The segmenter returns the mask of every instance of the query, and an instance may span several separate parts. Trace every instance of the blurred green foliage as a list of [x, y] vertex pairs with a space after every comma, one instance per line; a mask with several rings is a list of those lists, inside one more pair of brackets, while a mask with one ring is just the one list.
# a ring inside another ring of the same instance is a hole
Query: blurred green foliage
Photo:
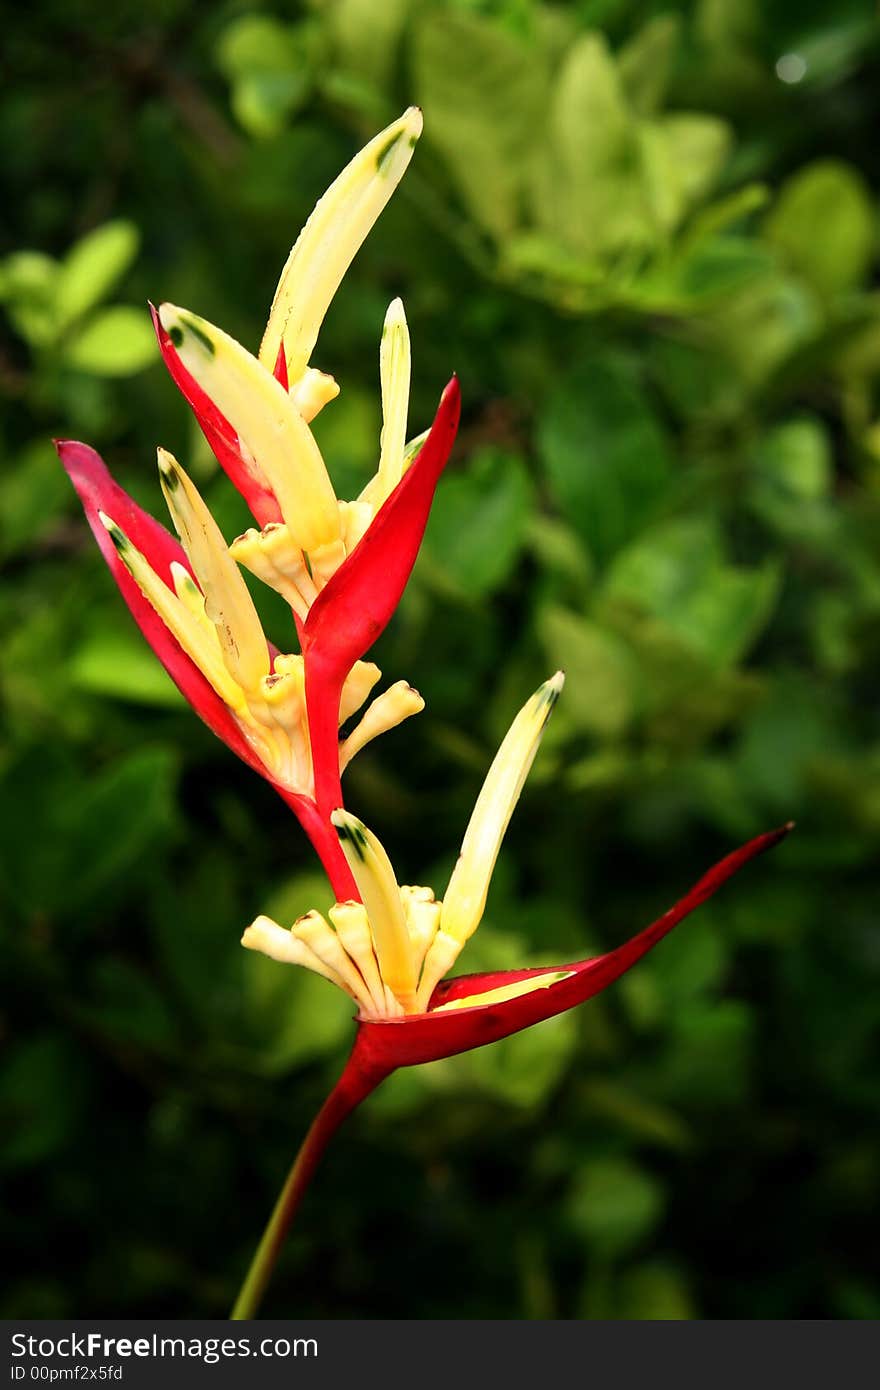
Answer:
[[[284, 806], [199, 725], [140, 641], [92, 544], [48, 441], [53, 434], [87, 438], [145, 505], [161, 512], [151, 455], [160, 441], [192, 465], [230, 536], [245, 520], [152, 349], [145, 299], [184, 302], [254, 346], [287, 249], [318, 195], [361, 142], [413, 99], [425, 107], [425, 134], [403, 185], [357, 261], [327, 319], [316, 358], [344, 387], [317, 429], [341, 490], [365, 480], [377, 457], [378, 339], [386, 303], [403, 294], [414, 343], [413, 428], [423, 427], [451, 370], [462, 376], [466, 418], [410, 590], [376, 655], [389, 679], [410, 678], [427, 698], [427, 712], [360, 758], [350, 774], [349, 804], [383, 835], [404, 880], [443, 886], [483, 772], [512, 711], [556, 663], [570, 681], [502, 854], [484, 927], [467, 950], [466, 967], [546, 963], [610, 946], [664, 909], [730, 843], [791, 817], [799, 829], [600, 1000], [503, 1044], [392, 1078], [337, 1142], [307, 1202], [266, 1307], [274, 1315], [450, 1317], [876, 1317], [880, 984], [880, 300], [877, 287], [879, 31], [867, 0], [540, 3], [536, 0], [388, 0], [99, 6], [49, 0], [11, 24], [0, 116], [6, 183], [0, 269], [0, 518], [3, 738], [0, 754], [2, 943], [3, 1316], [224, 1315], [292, 1152], [345, 1054], [349, 1008], [330, 986], [241, 951], [237, 937], [259, 909], [289, 919], [328, 894]], [[266, 602], [266, 619], [282, 646], [291, 640], [282, 605]]]

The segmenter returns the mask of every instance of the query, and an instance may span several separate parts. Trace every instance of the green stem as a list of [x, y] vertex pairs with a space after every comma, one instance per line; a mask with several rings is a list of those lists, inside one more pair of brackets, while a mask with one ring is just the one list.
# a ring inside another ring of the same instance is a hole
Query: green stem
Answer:
[[301, 1146], [278, 1198], [230, 1315], [232, 1320], [246, 1320], [255, 1317], [295, 1214], [328, 1143], [342, 1122], [379, 1084], [387, 1072], [375, 1073], [364, 1068], [357, 1057], [355, 1048], [339, 1080], [315, 1118]]

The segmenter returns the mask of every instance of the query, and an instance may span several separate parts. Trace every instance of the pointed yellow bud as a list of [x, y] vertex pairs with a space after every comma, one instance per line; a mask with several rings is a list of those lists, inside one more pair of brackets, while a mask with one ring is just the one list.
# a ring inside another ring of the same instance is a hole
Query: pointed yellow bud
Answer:
[[332, 376], [310, 366], [290, 392], [291, 399], [307, 424], [316, 417], [323, 407], [339, 395], [340, 387]]
[[243, 691], [224, 663], [215, 628], [196, 613], [188, 601], [184, 601], [162, 581], [142, 554], [106, 513], [99, 512], [100, 520], [107, 530], [119, 556], [146, 599], [189, 657], [202, 672], [217, 693], [235, 712], [240, 713], [245, 709]]
[[399, 298], [393, 301], [386, 314], [380, 349], [380, 375], [383, 421], [380, 458], [377, 473], [361, 494], [361, 500], [369, 502], [377, 511], [403, 476], [411, 373], [411, 358], [410, 339], [402, 302]]
[[424, 698], [405, 681], [400, 680], [376, 698], [352, 732], [340, 745], [340, 771], [344, 771], [353, 757], [369, 742], [383, 733], [395, 727], [408, 718], [424, 709]]
[[276, 496], [283, 517], [297, 544], [308, 553], [340, 539], [339, 507], [322, 457], [309, 427], [283, 387], [266, 368], [233, 339], [203, 318], [168, 303], [162, 305], [158, 314], [183, 363], [237, 433], [247, 455], [255, 461], [257, 473]]
[[331, 819], [367, 911], [382, 979], [400, 1002], [405, 1012], [412, 1012], [415, 1008], [416, 976], [411, 945], [400, 893], [391, 864], [382, 845], [361, 821], [341, 808], [333, 813]]
[[405, 172], [423, 125], [420, 110], [411, 106], [400, 118], [381, 132], [358, 153], [319, 201], [291, 251], [276, 290], [259, 356], [267, 371], [273, 371], [283, 338], [290, 382], [293, 389], [306, 370], [325, 314], [352, 260]]
[[[270, 670], [267, 642], [249, 591], [217, 525], [195, 486], [171, 454], [159, 448], [158, 457], [161, 486], [174, 524], [203, 592], [205, 613], [215, 626], [224, 660], [230, 673], [244, 690], [252, 689]], [[190, 607], [191, 596], [183, 601]]]
[[560, 671], [538, 689], [515, 718], [492, 764], [474, 808], [443, 903], [441, 924], [443, 932], [463, 943], [470, 937], [482, 918], [490, 881], [502, 839], [537, 751], [545, 727], [563, 685], [565, 675]]

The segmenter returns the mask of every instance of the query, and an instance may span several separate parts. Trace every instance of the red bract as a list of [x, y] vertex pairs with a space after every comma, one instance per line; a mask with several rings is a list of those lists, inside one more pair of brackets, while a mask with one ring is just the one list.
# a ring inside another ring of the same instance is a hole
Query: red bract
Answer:
[[371, 522], [364, 535], [312, 604], [302, 634], [302, 649], [306, 664], [306, 693], [319, 809], [326, 815], [342, 802], [339, 790], [337, 719], [340, 693], [347, 674], [383, 632], [398, 603], [417, 557], [439, 478], [449, 458], [460, 418], [460, 389], [454, 376], [444, 391], [427, 439], [406, 473]]
[[[265, 488], [253, 474], [242, 455], [237, 434], [207, 394], [198, 384], [183, 364], [168, 334], [162, 326], [157, 309], [150, 303], [150, 310], [163, 360], [173, 380], [192, 409], [210, 447], [229, 478], [240, 493], [261, 527], [281, 520], [281, 512], [273, 493]], [[279, 373], [282, 365], [276, 366], [276, 375], [286, 388], [286, 363], [283, 363], [283, 378]]]
[[[107, 513], [146, 559], [158, 577], [171, 589], [171, 564], [176, 561], [192, 576], [192, 569], [181, 545], [162, 525], [147, 513], [114, 481], [102, 459], [91, 447], [76, 441], [58, 440], [55, 447], [78, 495], [101, 552], [141, 632], [188, 703], [216, 735], [249, 766], [266, 779], [296, 815], [319, 856], [338, 896], [357, 897], [357, 890], [334, 833], [325, 819], [320, 818], [314, 801], [282, 785], [270, 774], [228, 707], [163, 622], [122, 561], [98, 513]], [[272, 660], [278, 654], [269, 644]]]
[[55, 444], [61, 461], [79, 497], [97, 544], [140, 630], [181, 693], [213, 732], [253, 769], [265, 774], [264, 768], [243, 735], [230, 710], [158, 616], [122, 562], [104, 525], [99, 518], [99, 512], [110, 514], [170, 589], [171, 564], [176, 561], [192, 574], [191, 566], [181, 545], [161, 524], [143, 510], [114, 480], [97, 452], [83, 443], [58, 439]]
[[[461, 976], [440, 981], [432, 996], [428, 1012], [396, 1018], [360, 1021], [350, 1065], [379, 1080], [397, 1068], [433, 1061], [492, 1043], [587, 1001], [623, 975], [679, 923], [710, 897], [748, 862], [774, 846], [790, 832], [791, 823], [757, 837], [730, 854], [710, 869], [676, 905], [626, 943], [600, 956], [563, 965]], [[567, 971], [567, 977], [533, 992], [500, 1002], [437, 1012], [441, 1006], [510, 984]]]

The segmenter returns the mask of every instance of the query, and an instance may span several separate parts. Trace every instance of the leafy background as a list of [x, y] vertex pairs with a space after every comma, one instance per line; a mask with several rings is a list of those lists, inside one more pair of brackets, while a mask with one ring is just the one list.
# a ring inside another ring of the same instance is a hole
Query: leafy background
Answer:
[[[403, 293], [414, 342], [413, 427], [423, 427], [452, 368], [464, 383], [465, 422], [414, 579], [377, 659], [422, 689], [428, 711], [357, 760], [348, 802], [384, 836], [404, 880], [443, 885], [483, 772], [509, 716], [546, 673], [564, 664], [569, 684], [507, 842], [469, 966], [553, 961], [614, 944], [657, 913], [730, 845], [791, 816], [799, 829], [603, 998], [502, 1045], [394, 1078], [349, 1126], [314, 1186], [265, 1307], [275, 1315], [535, 1318], [878, 1317], [877, 1283], [880, 767], [880, 302], [877, 289], [880, 51], [874, 7], [859, 0], [538, 3], [534, 0], [327, 0], [326, 4], [46, 3], [19, 14], [9, 32], [0, 124], [5, 179], [0, 348], [3, 749], [0, 754], [2, 942], [3, 1316], [224, 1315], [294, 1147], [345, 1056], [349, 1009], [330, 987], [241, 952], [237, 936], [258, 909], [291, 917], [327, 897], [313, 859], [280, 802], [201, 728], [142, 645], [92, 545], [48, 440], [58, 434], [89, 439], [145, 505], [162, 510], [151, 457], [160, 441], [192, 466], [230, 536], [244, 520], [156, 358], [144, 307], [148, 297], [186, 303], [254, 346], [285, 253], [317, 196], [363, 140], [415, 99], [427, 123], [413, 166], [332, 306], [316, 357], [344, 386], [318, 425], [342, 495], [367, 478], [377, 454], [377, 344], [385, 305]], [[282, 609], [266, 605], [274, 636], [285, 642]]]

